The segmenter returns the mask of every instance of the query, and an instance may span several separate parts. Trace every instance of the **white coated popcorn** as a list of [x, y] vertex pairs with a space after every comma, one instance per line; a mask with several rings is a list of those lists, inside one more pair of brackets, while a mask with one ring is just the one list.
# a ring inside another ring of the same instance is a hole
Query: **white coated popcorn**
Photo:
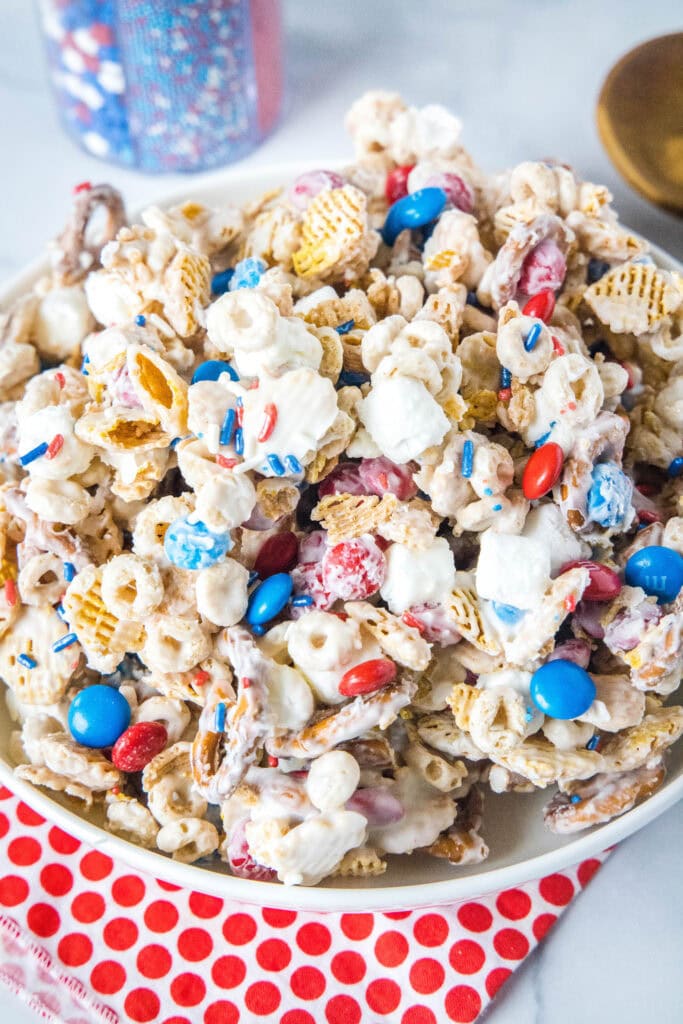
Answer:
[[342, 807], [355, 791], [360, 779], [360, 769], [357, 761], [349, 752], [335, 749], [312, 761], [306, 781], [306, 788], [309, 798], [316, 808], [323, 812], [332, 811]]
[[455, 566], [453, 554], [445, 538], [437, 537], [426, 550], [417, 551], [401, 544], [392, 544], [386, 552], [387, 573], [379, 592], [393, 613], [400, 614], [413, 606], [431, 602], [441, 602], [455, 585]]
[[60, 479], [84, 472], [90, 464], [94, 454], [94, 448], [76, 436], [74, 431], [75, 419], [66, 406], [49, 406], [35, 412], [23, 420], [20, 427], [19, 450], [21, 454], [26, 454], [44, 442], [49, 444], [57, 434], [63, 436], [63, 444], [60, 451], [51, 459], [44, 456], [35, 459], [26, 467], [32, 476], [48, 479]]
[[36, 343], [41, 354], [47, 358], [61, 360], [78, 353], [80, 345], [88, 334], [95, 326], [95, 321], [90, 312], [84, 291], [81, 285], [52, 289], [41, 301], [37, 311], [35, 323]]
[[421, 381], [403, 377], [380, 380], [360, 405], [359, 413], [361, 421], [383, 454], [396, 463], [405, 463], [420, 456], [427, 448], [440, 443], [449, 428], [449, 421], [439, 405]]
[[488, 530], [481, 534], [481, 544], [476, 573], [476, 584], [478, 593], [483, 598], [526, 610], [534, 608], [539, 604], [550, 581], [550, 557], [547, 548], [537, 541], [527, 537], [503, 534]]
[[571, 561], [589, 558], [591, 551], [590, 546], [569, 527], [560, 509], [552, 502], [536, 505], [527, 514], [522, 531], [522, 536], [534, 541], [548, 552], [550, 561], [550, 576], [555, 577], [564, 565]]
[[248, 600], [247, 586], [249, 577], [248, 570], [234, 559], [227, 557], [222, 561], [198, 572], [196, 579], [196, 591], [197, 609], [202, 616], [216, 625], [225, 627], [234, 625], [240, 621], [246, 611]]

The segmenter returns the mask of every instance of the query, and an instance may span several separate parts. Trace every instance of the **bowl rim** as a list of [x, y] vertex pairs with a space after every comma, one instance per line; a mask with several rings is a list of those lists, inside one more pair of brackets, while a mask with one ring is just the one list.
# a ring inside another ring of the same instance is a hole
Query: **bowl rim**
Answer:
[[[455, 866], [452, 879], [386, 886], [349, 888], [289, 886], [273, 882], [255, 882], [190, 864], [183, 864], [114, 835], [67, 808], [45, 792], [14, 775], [13, 768], [0, 749], [0, 782], [49, 821], [82, 841], [140, 871], [191, 890], [209, 893], [237, 902], [256, 906], [319, 912], [397, 911], [457, 903], [544, 877], [599, 854], [642, 828], [683, 798], [683, 773], [667, 782], [657, 793], [621, 816], [552, 850], [496, 868], [459, 876]], [[153, 204], [164, 208], [184, 201], [190, 193], [195, 199], [217, 187], [252, 185], [257, 193], [260, 181], [278, 179], [284, 182], [306, 171], [324, 166], [335, 170], [348, 164], [348, 160], [306, 160], [279, 161], [252, 168], [240, 167], [217, 171], [188, 179], [186, 184], [161, 195]], [[27, 289], [49, 266], [47, 255], [33, 260], [0, 285], [0, 308]], [[683, 274], [683, 264], [659, 247], [649, 242], [651, 254], [658, 264]], [[133, 219], [151, 202], [133, 209]]]

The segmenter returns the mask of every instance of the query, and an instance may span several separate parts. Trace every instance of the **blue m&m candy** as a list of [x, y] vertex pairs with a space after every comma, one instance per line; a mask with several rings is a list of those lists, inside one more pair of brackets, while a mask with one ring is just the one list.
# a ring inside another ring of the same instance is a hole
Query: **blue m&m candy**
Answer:
[[164, 539], [164, 551], [169, 560], [179, 568], [191, 570], [205, 569], [224, 558], [232, 543], [229, 533], [214, 533], [201, 521], [192, 522], [188, 516], [181, 516], [168, 526]]
[[94, 684], [80, 691], [70, 704], [68, 715], [68, 723], [71, 734], [76, 741], [85, 747], [100, 748], [112, 746], [128, 727], [131, 715], [129, 704], [118, 689], [104, 684]]
[[215, 295], [222, 295], [227, 291], [231, 280], [234, 275], [234, 271], [232, 268], [228, 268], [215, 274], [212, 279], [211, 284], [211, 292]]
[[265, 262], [253, 257], [247, 257], [236, 264], [234, 271], [228, 286], [230, 291], [235, 291], [244, 288], [254, 288], [258, 283], [266, 268]]
[[541, 711], [551, 718], [567, 720], [576, 718], [585, 713], [594, 701], [596, 693], [595, 685], [590, 675], [582, 668], [573, 662], [561, 658], [542, 665], [532, 676], [530, 687], [531, 700]]
[[492, 600], [492, 607], [495, 613], [500, 620], [507, 625], [514, 625], [520, 621], [526, 614], [525, 610], [518, 608], [514, 606], [500, 603]]
[[282, 611], [291, 596], [293, 585], [290, 575], [286, 573], [278, 573], [265, 579], [250, 595], [245, 619], [253, 626], [259, 626], [271, 620]]
[[436, 187], [427, 187], [409, 194], [392, 205], [389, 210], [381, 233], [384, 241], [387, 245], [393, 245], [402, 230], [419, 228], [435, 220], [442, 213], [447, 201], [447, 196], [443, 189]]
[[234, 368], [227, 362], [219, 360], [208, 360], [199, 365], [195, 371], [192, 377], [191, 383], [194, 384], [201, 381], [217, 381], [222, 373], [227, 373], [232, 381], [238, 381], [239, 377]]
[[587, 508], [591, 520], [604, 527], [615, 527], [623, 522], [630, 506], [633, 489], [633, 482], [613, 461], [596, 464], [592, 473], [592, 484], [588, 493]]
[[683, 586], [683, 557], [675, 550], [659, 545], [652, 545], [640, 549], [632, 554], [626, 563], [625, 570], [625, 581], [629, 586], [640, 587], [649, 595], [656, 597], [659, 604], [666, 604], [675, 600]]

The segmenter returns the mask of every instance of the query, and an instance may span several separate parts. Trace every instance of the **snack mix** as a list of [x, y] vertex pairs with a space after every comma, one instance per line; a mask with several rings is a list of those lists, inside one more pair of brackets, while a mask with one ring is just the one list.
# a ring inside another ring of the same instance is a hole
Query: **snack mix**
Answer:
[[484, 792], [550, 790], [544, 821], [555, 833], [570, 834], [621, 815], [662, 785], [666, 750], [683, 732], [683, 707], [666, 702], [679, 685], [683, 662], [683, 277], [656, 265], [645, 242], [618, 224], [608, 191], [553, 160], [527, 161], [501, 174], [484, 174], [460, 144], [460, 122], [441, 106], [409, 107], [394, 93], [370, 92], [354, 103], [346, 120], [357, 158], [346, 170], [315, 170], [245, 206], [149, 208], [129, 226], [119, 194], [107, 185], [77, 185], [73, 217], [52, 249], [51, 268], [0, 317], [1, 465], [0, 675], [6, 684], [16, 776], [69, 798], [117, 835], [185, 862], [220, 857], [236, 877], [313, 886], [325, 878], [381, 876], [390, 855], [420, 852], [460, 865], [478, 863], [489, 853], [480, 833]]

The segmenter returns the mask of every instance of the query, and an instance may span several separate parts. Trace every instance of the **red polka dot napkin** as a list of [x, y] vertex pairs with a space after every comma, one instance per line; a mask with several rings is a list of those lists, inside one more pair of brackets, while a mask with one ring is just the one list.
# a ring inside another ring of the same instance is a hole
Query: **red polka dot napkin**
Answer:
[[550, 929], [562, 911], [588, 882], [606, 855], [524, 886], [453, 906], [391, 913], [319, 914], [258, 908], [191, 891], [139, 874], [52, 826], [5, 788], [0, 788], [0, 979], [44, 1019], [59, 1024], [127, 1024], [134, 1021], [161, 1024], [255, 1024], [267, 1018], [269, 1024], [423, 1024], [472, 1023], [514, 970]]

